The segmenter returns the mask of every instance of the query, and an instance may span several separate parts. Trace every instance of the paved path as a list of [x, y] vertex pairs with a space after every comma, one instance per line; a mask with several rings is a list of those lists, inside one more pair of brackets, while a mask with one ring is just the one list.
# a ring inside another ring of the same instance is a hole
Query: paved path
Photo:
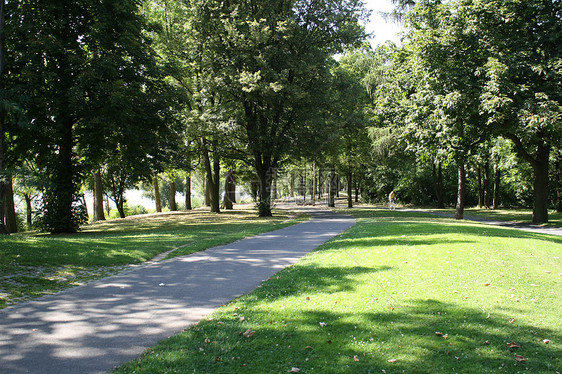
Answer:
[[162, 339], [176, 334], [234, 298], [249, 292], [274, 273], [295, 262], [302, 256], [355, 223], [353, 218], [326, 211], [311, 209], [312, 220], [293, 226], [194, 254], [140, 267], [122, 274], [5, 309], [0, 311], [0, 373], [57, 373], [103, 373], [138, 356], [146, 349]]

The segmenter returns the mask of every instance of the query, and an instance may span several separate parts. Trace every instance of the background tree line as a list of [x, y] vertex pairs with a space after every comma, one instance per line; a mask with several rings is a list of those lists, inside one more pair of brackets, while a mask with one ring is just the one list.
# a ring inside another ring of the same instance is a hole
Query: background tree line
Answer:
[[[202, 200], [215, 212], [232, 207], [237, 185], [242, 185], [256, 199], [260, 216], [271, 215], [272, 200], [284, 193], [294, 195], [296, 174], [313, 202], [324, 194], [333, 206], [337, 192], [345, 188], [350, 208], [359, 196], [365, 201], [383, 202], [393, 188], [403, 203], [444, 206], [455, 204], [460, 219], [466, 204], [495, 208], [499, 206], [533, 206], [533, 222], [547, 222], [549, 208], [561, 209], [562, 111], [561, 6], [559, 1], [488, 0], [424, 1], [398, 1], [393, 16], [404, 21], [407, 31], [400, 46], [389, 44], [373, 50], [363, 43], [366, 37], [360, 21], [368, 16], [360, 0], [309, 1], [119, 0], [40, 1], [36, 0], [0, 1], [0, 231], [15, 232], [14, 185], [38, 227], [54, 233], [76, 231], [86, 219], [83, 189], [94, 190], [94, 220], [105, 219], [104, 200], [112, 199], [121, 217], [126, 216], [125, 190], [144, 186], [156, 201], [155, 210], [162, 211], [161, 200], [172, 210], [178, 209], [175, 191], [185, 191], [184, 208], [191, 209], [192, 182], [202, 189]], [[301, 165], [311, 168], [309, 173], [292, 173]]]

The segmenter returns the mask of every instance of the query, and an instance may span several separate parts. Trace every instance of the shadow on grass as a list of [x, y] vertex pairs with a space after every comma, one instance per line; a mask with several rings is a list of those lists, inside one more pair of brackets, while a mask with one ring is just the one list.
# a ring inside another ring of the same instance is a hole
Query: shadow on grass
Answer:
[[[255, 305], [246, 301], [240, 306], [235, 315], [225, 313], [203, 322], [181, 334], [164, 341], [145, 353], [139, 361], [132, 362], [117, 372], [128, 373], [139, 368], [153, 372], [278, 373], [287, 372], [296, 366], [302, 372], [343, 373], [433, 373], [450, 372], [475, 373], [514, 373], [519, 372], [554, 373], [562, 367], [560, 344], [543, 344], [545, 338], [559, 342], [562, 338], [560, 331], [540, 329], [528, 324], [509, 323], [507, 316], [496, 316], [489, 318], [480, 310], [442, 303], [435, 300], [415, 300], [409, 305], [393, 310], [353, 313], [334, 310], [288, 310], [272, 313], [264, 309], [264, 304]], [[248, 338], [241, 334], [249, 329], [256, 332]], [[510, 342], [516, 342], [519, 348], [508, 348]], [[527, 360], [519, 363], [516, 354]], [[243, 321], [238, 315], [246, 316]]]

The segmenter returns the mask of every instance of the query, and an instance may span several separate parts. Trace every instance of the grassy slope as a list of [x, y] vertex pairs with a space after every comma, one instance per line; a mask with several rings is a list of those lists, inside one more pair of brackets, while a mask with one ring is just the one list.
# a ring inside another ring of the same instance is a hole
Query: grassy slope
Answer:
[[[352, 211], [359, 219], [356, 226], [323, 246], [294, 266], [282, 271], [251, 294], [237, 299], [197, 325], [147, 351], [143, 357], [121, 368], [118, 373], [146, 372], [281, 373], [299, 367], [300, 372], [339, 373], [429, 373], [452, 372], [475, 373], [554, 373], [562, 371], [561, 272], [562, 238], [548, 236], [419, 214], [368, 210]], [[243, 335], [247, 330], [256, 332], [250, 338]], [[509, 348], [512, 341], [521, 347]], [[516, 355], [523, 357], [528, 361], [518, 361]]]
[[286, 211], [275, 212], [275, 217], [268, 219], [258, 218], [255, 211], [249, 210], [223, 212], [219, 215], [201, 211], [132, 217], [101, 222], [85, 226], [80, 233], [69, 235], [54, 235], [27, 233], [0, 237], [0, 308], [26, 298], [39, 296], [117, 272], [125, 266], [144, 262], [163, 252], [182, 246], [171, 255], [175, 256], [191, 253], [292, 224], [285, 222], [291, 213]]

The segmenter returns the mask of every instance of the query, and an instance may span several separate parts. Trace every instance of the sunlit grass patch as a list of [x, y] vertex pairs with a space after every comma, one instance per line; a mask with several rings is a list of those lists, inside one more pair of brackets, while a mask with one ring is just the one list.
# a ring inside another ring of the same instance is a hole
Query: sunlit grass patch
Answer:
[[299, 372], [338, 373], [431, 373], [452, 372], [475, 373], [554, 373], [562, 370], [561, 273], [562, 238], [411, 213], [365, 210], [357, 210], [358, 224], [321, 247], [293, 266], [281, 271], [250, 294], [233, 301], [182, 334], [163, 341], [140, 358], [120, 368], [117, 373], [145, 372], [282, 373], [298, 368]]

